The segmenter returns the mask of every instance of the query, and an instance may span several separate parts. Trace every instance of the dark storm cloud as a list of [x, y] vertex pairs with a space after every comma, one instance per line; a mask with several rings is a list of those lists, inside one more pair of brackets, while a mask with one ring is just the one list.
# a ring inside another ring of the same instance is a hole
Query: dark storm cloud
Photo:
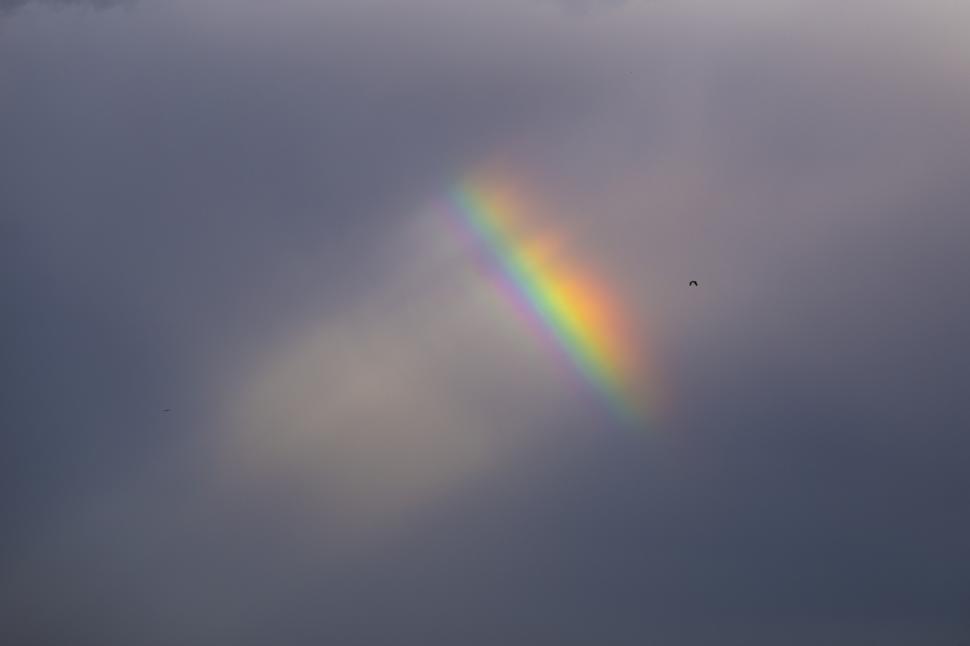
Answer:
[[[954, 644], [963, 638], [970, 595], [965, 342], [970, 310], [966, 297], [968, 111], [957, 51], [881, 42], [847, 18], [851, 40], [819, 39], [835, 27], [734, 12], [610, 27], [546, 15], [530, 24], [512, 1], [470, 17], [443, 6], [261, 10], [259, 3], [161, 5], [78, 25], [51, 11], [7, 24], [0, 45], [0, 285], [8, 312], [0, 321], [2, 388], [0, 641], [13, 643], [426, 644]], [[599, 413], [560, 396], [542, 358], [491, 308], [491, 298], [422, 220], [422, 206], [463, 172], [510, 142], [523, 147], [577, 211], [585, 245], [654, 313], [672, 407], [646, 436], [618, 432]]]

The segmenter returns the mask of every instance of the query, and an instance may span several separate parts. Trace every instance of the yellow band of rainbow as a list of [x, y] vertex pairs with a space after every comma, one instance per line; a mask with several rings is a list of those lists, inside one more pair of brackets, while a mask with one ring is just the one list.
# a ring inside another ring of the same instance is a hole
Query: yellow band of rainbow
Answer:
[[473, 178], [460, 183], [449, 195], [451, 210], [480, 252], [484, 251], [505, 293], [522, 312], [538, 325], [541, 333], [559, 348], [587, 382], [607, 400], [620, 417], [639, 426], [645, 422], [644, 403], [638, 382], [638, 353], [621, 310], [605, 285], [566, 257], [561, 238], [535, 228], [535, 218], [525, 217], [536, 211], [507, 183]]

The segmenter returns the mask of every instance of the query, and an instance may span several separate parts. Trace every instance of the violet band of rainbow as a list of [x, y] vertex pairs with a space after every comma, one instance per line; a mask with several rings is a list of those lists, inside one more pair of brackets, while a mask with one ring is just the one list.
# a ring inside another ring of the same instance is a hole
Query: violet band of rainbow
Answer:
[[544, 339], [559, 350], [588, 384], [603, 397], [618, 416], [639, 426], [646, 422], [646, 412], [636, 368], [637, 353], [628, 336], [623, 314], [605, 286], [567, 258], [544, 236], [528, 230], [528, 207], [511, 188], [470, 178], [449, 193], [450, 211], [460, 219], [460, 224], [479, 252], [484, 254], [496, 273], [504, 294], [521, 314], [526, 316]]

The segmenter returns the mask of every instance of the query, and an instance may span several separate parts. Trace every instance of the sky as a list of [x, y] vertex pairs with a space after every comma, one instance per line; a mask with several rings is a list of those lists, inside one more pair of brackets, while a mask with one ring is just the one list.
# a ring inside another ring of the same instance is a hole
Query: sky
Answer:
[[577, 0], [132, 0], [0, 0], [0, 555], [0, 643], [31, 645], [617, 645], [960, 645], [970, 642], [970, 372], [967, 250], [970, 246], [970, 8], [957, 1]]

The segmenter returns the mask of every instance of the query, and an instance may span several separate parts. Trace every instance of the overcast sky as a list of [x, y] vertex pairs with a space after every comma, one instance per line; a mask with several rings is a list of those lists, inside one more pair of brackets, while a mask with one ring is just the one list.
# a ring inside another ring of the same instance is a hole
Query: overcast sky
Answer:
[[[0, 643], [30, 645], [587, 645], [961, 645], [970, 640], [970, 296], [970, 8], [952, 1], [582, 0], [135, 0], [0, 0]], [[441, 211], [458, 186], [487, 180], [509, 184], [534, 208], [530, 225], [609, 292], [628, 325], [645, 415], [640, 429], [623, 423], [507, 301]]]

